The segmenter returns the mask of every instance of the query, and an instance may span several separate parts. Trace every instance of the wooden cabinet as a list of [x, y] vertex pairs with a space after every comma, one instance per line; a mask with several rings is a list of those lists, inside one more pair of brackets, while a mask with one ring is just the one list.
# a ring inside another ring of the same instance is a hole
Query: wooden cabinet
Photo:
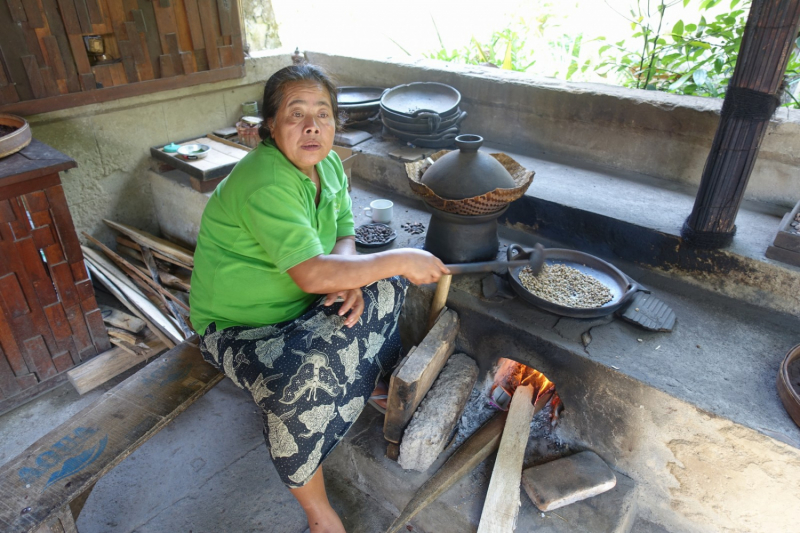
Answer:
[[[0, 111], [26, 115], [236, 77], [244, 76], [243, 40], [238, 0], [0, 0]], [[89, 35], [101, 39], [105, 56], [96, 61], [96, 56], [88, 52], [86, 39]]]
[[62, 381], [66, 370], [110, 348], [109, 340], [87, 271], [60, 181], [59, 172], [77, 166], [73, 160], [34, 139], [30, 145], [14, 155], [0, 159], [0, 414]]

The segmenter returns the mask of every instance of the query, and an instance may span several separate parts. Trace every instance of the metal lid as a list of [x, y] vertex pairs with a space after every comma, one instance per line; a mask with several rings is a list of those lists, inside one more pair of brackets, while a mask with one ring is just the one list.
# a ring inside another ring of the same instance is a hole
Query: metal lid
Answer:
[[459, 150], [453, 151], [441, 157], [427, 169], [421, 178], [422, 182], [439, 196], [448, 199], [462, 199], [476, 197], [499, 188], [512, 189], [517, 186], [512, 176], [499, 161], [489, 154], [477, 151], [483, 143], [483, 138], [477, 135], [466, 134], [455, 137], [455, 144]]

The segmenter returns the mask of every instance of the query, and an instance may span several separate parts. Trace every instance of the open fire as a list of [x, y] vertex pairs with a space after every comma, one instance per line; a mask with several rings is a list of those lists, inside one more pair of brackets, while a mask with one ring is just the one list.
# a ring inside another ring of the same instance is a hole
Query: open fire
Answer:
[[520, 386], [532, 385], [534, 389], [533, 398], [533, 403], [541, 409], [549, 400], [552, 404], [552, 414], [551, 422], [556, 423], [559, 411], [560, 399], [555, 390], [555, 384], [539, 371], [513, 360], [505, 358], [500, 358], [491, 388], [490, 395], [491, 402], [500, 409], [507, 410], [516, 389]]

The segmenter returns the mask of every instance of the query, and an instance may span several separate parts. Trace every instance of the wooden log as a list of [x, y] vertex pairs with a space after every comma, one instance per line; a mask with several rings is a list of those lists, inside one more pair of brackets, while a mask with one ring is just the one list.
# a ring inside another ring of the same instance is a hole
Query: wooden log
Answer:
[[387, 441], [397, 443], [401, 441], [403, 431], [454, 349], [459, 325], [458, 315], [455, 311], [447, 310], [440, 318], [416, 349], [408, 355], [404, 363], [391, 375], [387, 403], [387, 410], [384, 426], [384, 435]]
[[398, 517], [387, 530], [386, 533], [397, 533], [405, 529], [405, 525], [415, 517], [421, 511], [493, 453], [498, 448], [505, 423], [507, 412], [498, 412], [463, 443], [434, 475], [419, 488]]
[[181, 264], [193, 267], [193, 253], [187, 249], [138, 229], [130, 226], [105, 219], [102, 219], [108, 226], [124, 234], [140, 245], [143, 245], [153, 249], [163, 255], [168, 257]]
[[92, 390], [116, 376], [160, 352], [166, 348], [163, 342], [159, 339], [151, 336], [143, 342], [149, 347], [149, 352], [141, 355], [129, 352], [119, 347], [115, 347], [99, 355], [85, 363], [67, 372], [67, 376], [69, 381], [80, 395]]
[[534, 413], [534, 387], [530, 385], [518, 386], [512, 398], [507, 419], [498, 451], [480, 521], [478, 533], [508, 533], [515, 529], [520, 506], [520, 486], [524, 454], [530, 432], [530, 426]]
[[103, 321], [111, 327], [121, 329], [133, 333], [140, 333], [146, 325], [146, 323], [140, 319], [108, 306], [103, 305], [99, 305], [102, 315]]

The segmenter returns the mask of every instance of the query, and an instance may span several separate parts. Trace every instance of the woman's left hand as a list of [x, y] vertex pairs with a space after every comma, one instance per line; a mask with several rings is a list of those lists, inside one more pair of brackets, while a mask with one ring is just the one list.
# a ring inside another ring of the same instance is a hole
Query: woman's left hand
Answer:
[[349, 310], [349, 314], [343, 324], [349, 328], [353, 327], [358, 321], [364, 310], [365, 306], [362, 292], [360, 288], [334, 292], [327, 295], [324, 304], [326, 306], [330, 306], [340, 297], [344, 299], [338, 312], [339, 316], [344, 316]]

